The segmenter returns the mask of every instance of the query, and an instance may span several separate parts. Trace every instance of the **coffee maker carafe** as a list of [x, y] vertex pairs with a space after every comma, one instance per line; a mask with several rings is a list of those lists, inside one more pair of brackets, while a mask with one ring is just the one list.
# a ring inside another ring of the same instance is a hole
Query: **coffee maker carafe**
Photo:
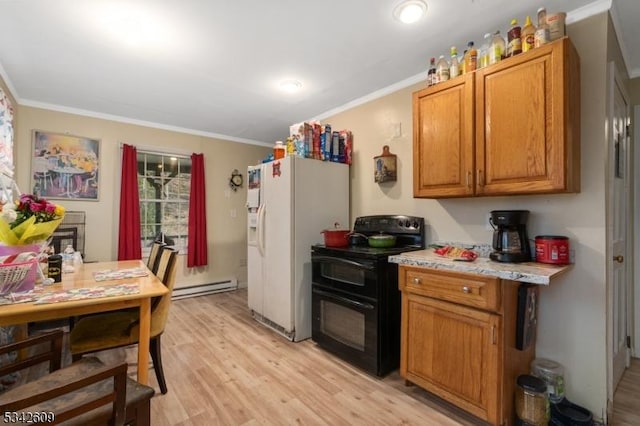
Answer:
[[494, 250], [490, 255], [490, 259], [501, 262], [526, 262], [531, 260], [531, 251], [528, 237], [526, 229], [526, 222], [528, 217], [529, 211], [525, 210], [495, 210], [491, 211], [490, 222], [494, 229], [492, 246]]

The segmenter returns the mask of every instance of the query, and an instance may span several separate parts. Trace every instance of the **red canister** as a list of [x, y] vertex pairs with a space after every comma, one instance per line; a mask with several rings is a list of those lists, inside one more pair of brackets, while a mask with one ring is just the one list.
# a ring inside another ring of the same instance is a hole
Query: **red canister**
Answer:
[[569, 238], [564, 236], [549, 235], [535, 236], [535, 246], [536, 260], [537, 262], [553, 264], [569, 264]]

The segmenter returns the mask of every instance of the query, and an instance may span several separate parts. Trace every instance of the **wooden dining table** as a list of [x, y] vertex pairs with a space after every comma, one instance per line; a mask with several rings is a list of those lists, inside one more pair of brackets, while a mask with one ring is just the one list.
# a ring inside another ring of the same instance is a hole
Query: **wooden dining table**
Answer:
[[[61, 282], [41, 288], [47, 292], [61, 292], [74, 289], [88, 289], [99, 287], [122, 284], [138, 284], [139, 292], [131, 294], [114, 295], [86, 299], [39, 304], [34, 302], [0, 305], [0, 326], [23, 324], [32, 322], [66, 318], [79, 315], [117, 310], [125, 308], [139, 307], [140, 315], [137, 380], [143, 384], [148, 384], [148, 372], [151, 314], [151, 302], [152, 298], [166, 294], [168, 290], [164, 284], [151, 272], [141, 260], [120, 261], [85, 263], [75, 267], [75, 271], [71, 273], [63, 273]], [[97, 281], [94, 277], [94, 272], [108, 270], [118, 270], [144, 267], [149, 272], [146, 276]]]

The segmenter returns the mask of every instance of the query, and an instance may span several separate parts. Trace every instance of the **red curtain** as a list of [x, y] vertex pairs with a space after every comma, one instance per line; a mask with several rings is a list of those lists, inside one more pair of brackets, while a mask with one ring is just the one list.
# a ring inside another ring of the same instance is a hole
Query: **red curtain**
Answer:
[[188, 252], [187, 267], [203, 266], [208, 264], [207, 240], [206, 221], [206, 198], [203, 154], [192, 154], [191, 158], [192, 162], [191, 179], [188, 230]]
[[141, 259], [140, 211], [139, 210], [139, 197], [137, 177], [137, 152], [136, 147], [124, 144], [122, 154], [122, 165], [121, 186], [120, 205], [119, 228], [118, 260], [126, 260]]

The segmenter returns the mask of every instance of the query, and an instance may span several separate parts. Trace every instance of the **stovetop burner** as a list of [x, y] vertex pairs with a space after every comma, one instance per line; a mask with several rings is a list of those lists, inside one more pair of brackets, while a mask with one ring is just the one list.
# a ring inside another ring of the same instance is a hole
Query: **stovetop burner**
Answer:
[[385, 257], [409, 251], [420, 250], [425, 248], [425, 227], [424, 218], [404, 215], [377, 215], [375, 216], [364, 216], [356, 218], [354, 225], [353, 232], [369, 236], [383, 233], [381, 234], [396, 235], [396, 246], [388, 248], [379, 248], [369, 247], [365, 240], [363, 245], [353, 245], [342, 247], [327, 247], [323, 245], [313, 245], [314, 251], [329, 254], [329, 253], [348, 255], [356, 257], [367, 257], [372, 258]]

